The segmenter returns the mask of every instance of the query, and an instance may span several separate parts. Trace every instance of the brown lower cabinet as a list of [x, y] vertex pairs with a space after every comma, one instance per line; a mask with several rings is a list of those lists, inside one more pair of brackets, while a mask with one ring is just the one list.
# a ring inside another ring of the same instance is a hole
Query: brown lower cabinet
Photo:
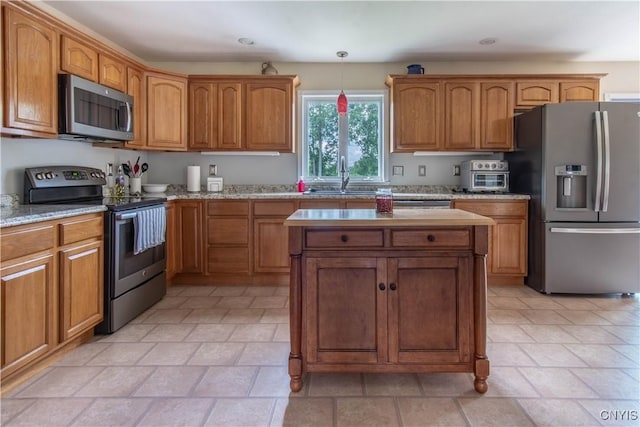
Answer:
[[43, 364], [55, 354], [65, 349], [72, 348], [89, 339], [93, 334], [93, 327], [103, 319], [104, 268], [103, 245], [103, 214], [102, 212], [0, 229], [0, 239], [2, 258], [0, 265], [0, 328], [2, 393], [24, 379], [36, 365]]

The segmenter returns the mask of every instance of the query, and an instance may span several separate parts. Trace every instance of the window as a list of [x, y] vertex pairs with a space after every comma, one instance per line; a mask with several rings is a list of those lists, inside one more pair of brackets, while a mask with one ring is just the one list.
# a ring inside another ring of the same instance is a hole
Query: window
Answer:
[[385, 93], [381, 91], [375, 91], [347, 94], [349, 104], [347, 115], [338, 116], [336, 105], [337, 93], [301, 91], [301, 119], [302, 127], [301, 146], [301, 174], [307, 182], [322, 181], [332, 182], [339, 179], [340, 158], [344, 156], [349, 172], [351, 182], [380, 182], [385, 180], [385, 166], [386, 162], [383, 125], [384, 121]]

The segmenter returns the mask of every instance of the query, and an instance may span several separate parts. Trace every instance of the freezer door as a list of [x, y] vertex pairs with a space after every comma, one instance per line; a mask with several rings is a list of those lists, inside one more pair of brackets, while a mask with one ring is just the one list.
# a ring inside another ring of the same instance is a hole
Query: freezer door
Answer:
[[605, 156], [605, 162], [609, 162], [609, 176], [604, 180], [608, 187], [603, 188], [603, 195], [606, 199], [606, 210], [599, 212], [599, 221], [616, 222], [620, 221], [635, 222], [640, 221], [640, 103], [609, 102], [600, 104], [600, 110], [608, 119], [608, 134], [604, 132], [608, 139], [604, 141], [605, 149], [605, 154], [610, 153], [609, 157]]
[[608, 223], [587, 224], [583, 223], [547, 223], [545, 237], [545, 255], [544, 293], [577, 293], [581, 294], [602, 293], [640, 293], [640, 224]]
[[[543, 221], [566, 221], [589, 222], [598, 220], [598, 215], [594, 208], [594, 201], [596, 188], [597, 168], [595, 119], [599, 104], [594, 102], [573, 102], [561, 104], [546, 104], [543, 108], [542, 151], [543, 157], [542, 209]], [[568, 209], [558, 208], [558, 192], [563, 190], [563, 178], [556, 177], [556, 167], [565, 165], [586, 165], [587, 176], [586, 181], [586, 207], [578, 209]]]

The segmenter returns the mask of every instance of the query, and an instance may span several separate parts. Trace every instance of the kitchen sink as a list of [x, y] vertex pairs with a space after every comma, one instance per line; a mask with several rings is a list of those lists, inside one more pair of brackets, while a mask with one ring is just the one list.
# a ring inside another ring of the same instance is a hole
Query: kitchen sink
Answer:
[[319, 190], [311, 189], [306, 191], [302, 194], [309, 195], [325, 195], [329, 196], [334, 195], [342, 195], [346, 196], [355, 195], [369, 195], [374, 196], [377, 192], [374, 190], [352, 190], [348, 189], [344, 191], [337, 189], [333, 189]]

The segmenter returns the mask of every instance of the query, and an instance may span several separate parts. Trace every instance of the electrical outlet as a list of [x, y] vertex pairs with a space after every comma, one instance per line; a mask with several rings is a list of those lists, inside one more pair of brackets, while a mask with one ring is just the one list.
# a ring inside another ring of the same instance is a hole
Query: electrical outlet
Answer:
[[453, 175], [456, 176], [460, 176], [460, 165], [454, 165], [453, 168]]
[[418, 176], [426, 176], [426, 165], [419, 165], [418, 168]]
[[403, 176], [404, 174], [404, 167], [402, 166], [393, 166], [392, 171], [393, 176]]

